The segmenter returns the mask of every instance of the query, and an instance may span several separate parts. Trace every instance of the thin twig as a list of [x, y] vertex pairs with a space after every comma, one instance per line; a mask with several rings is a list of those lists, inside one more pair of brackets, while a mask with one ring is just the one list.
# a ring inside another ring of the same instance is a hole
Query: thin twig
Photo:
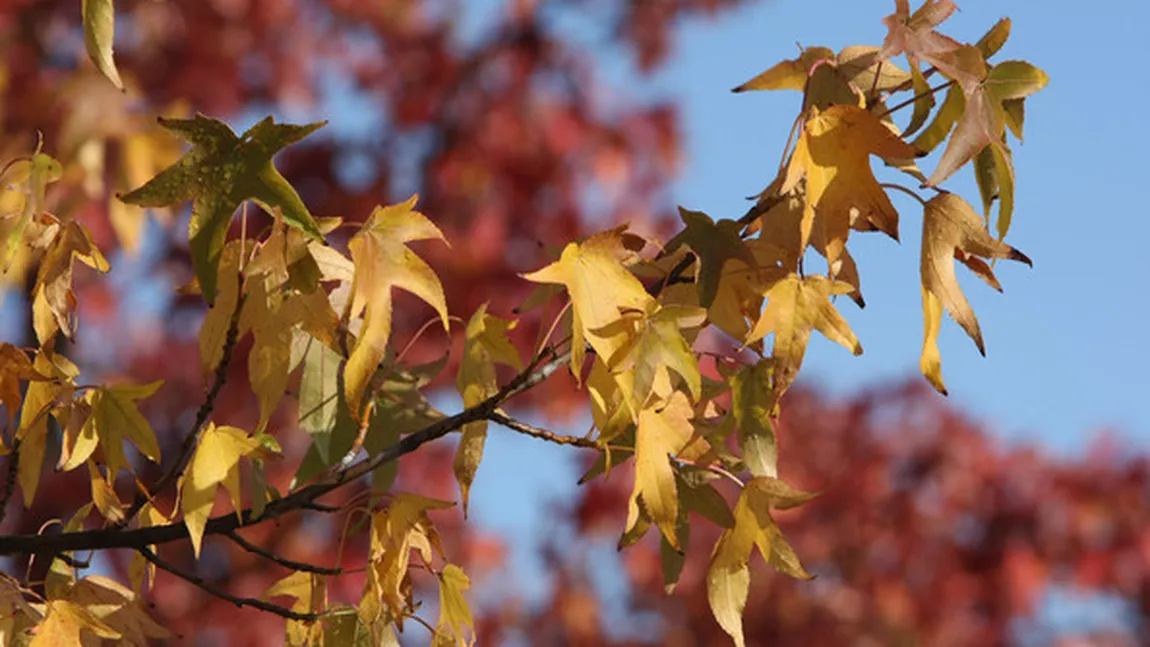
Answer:
[[287, 608], [255, 598], [235, 596], [209, 583], [199, 576], [188, 572], [162, 559], [147, 546], [141, 546], [136, 549], [143, 557], [156, 566], [216, 597], [231, 603], [240, 608], [248, 606], [292, 620], [308, 622], [317, 620], [324, 614], [297, 612]]
[[339, 568], [327, 568], [293, 560], [279, 555], [250, 542], [233, 529], [222, 534], [247, 551], [295, 571], [303, 571], [322, 575], [337, 576], [343, 574], [343, 570]]
[[920, 99], [933, 94], [943, 89], [945, 89], [955, 84], [955, 80], [950, 80], [928, 90], [922, 94], [916, 95], [900, 103], [893, 107], [889, 108], [881, 114], [875, 115], [880, 119], [894, 112], [910, 105]]
[[592, 439], [557, 434], [551, 431], [521, 422], [508, 416], [501, 411], [497, 410], [488, 415], [489, 420], [519, 433], [552, 443], [597, 450], [602, 448]]
[[[176, 459], [151, 488], [152, 497], [157, 495], [181, 476], [194, 451], [201, 432], [213, 411], [217, 399], [227, 379], [230, 360], [238, 340], [240, 316], [246, 298], [241, 290], [231, 317], [225, 339], [222, 356], [215, 370], [212, 384], [203, 402], [198, 410], [192, 426], [185, 438]], [[113, 526], [119, 529], [125, 528], [148, 501], [148, 497], [141, 492], [123, 518]]]

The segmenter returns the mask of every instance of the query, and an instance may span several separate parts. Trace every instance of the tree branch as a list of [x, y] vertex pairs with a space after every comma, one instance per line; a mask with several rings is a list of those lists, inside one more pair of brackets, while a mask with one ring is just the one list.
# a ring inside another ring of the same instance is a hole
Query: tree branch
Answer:
[[496, 411], [487, 416], [489, 420], [519, 433], [542, 440], [558, 444], [598, 450], [602, 448], [595, 441], [590, 439], [557, 434], [551, 431], [530, 425], [509, 417], [501, 411]]
[[136, 549], [147, 560], [161, 569], [170, 573], [212, 595], [231, 603], [240, 608], [248, 606], [292, 620], [303, 621], [314, 621], [320, 618], [322, 614], [297, 612], [287, 608], [255, 598], [235, 596], [205, 581], [202, 577], [184, 570], [162, 559], [147, 546], [141, 546]]
[[324, 575], [335, 576], [342, 575], [344, 571], [340, 568], [327, 568], [293, 560], [284, 557], [250, 542], [232, 529], [222, 534], [247, 551], [274, 562], [286, 568], [296, 571], [302, 571]]
[[[175, 460], [151, 488], [151, 495], [155, 496], [180, 477], [192, 455], [201, 432], [213, 410], [219, 394], [226, 381], [231, 358], [238, 339], [240, 315], [245, 299], [245, 294], [241, 290], [231, 317], [225, 339], [222, 356], [215, 370], [212, 384], [204, 401], [199, 408], [190, 431], [185, 437]], [[115, 524], [113, 528], [122, 529], [126, 527], [148, 501], [149, 497], [140, 492], [122, 519]]]
[[[409, 435], [372, 457], [363, 459], [323, 481], [309, 485], [268, 504], [261, 515], [255, 516], [250, 508], [239, 513], [228, 513], [210, 519], [205, 526], [204, 535], [225, 534], [236, 529], [253, 525], [302, 509], [314, 507], [316, 499], [371, 472], [381, 465], [391, 462], [471, 422], [486, 419], [507, 400], [541, 383], [569, 360], [570, 352], [557, 353], [549, 347], [543, 351], [519, 374], [495, 394], [482, 402], [457, 414], [439, 420]], [[141, 549], [149, 545], [167, 543], [188, 538], [187, 527], [182, 522], [129, 530], [113, 527], [51, 535], [18, 535], [0, 536], [0, 555], [21, 554], [57, 554], [64, 551], [124, 548]]]

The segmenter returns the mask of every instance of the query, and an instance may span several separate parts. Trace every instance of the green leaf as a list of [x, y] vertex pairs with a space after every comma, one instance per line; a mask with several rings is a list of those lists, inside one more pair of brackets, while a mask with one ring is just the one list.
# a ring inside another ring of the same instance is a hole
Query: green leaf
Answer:
[[144, 207], [172, 206], [193, 199], [193, 210], [189, 230], [193, 264], [205, 300], [210, 306], [215, 300], [218, 268], [229, 223], [237, 207], [246, 200], [252, 200], [269, 212], [277, 208], [281, 211], [285, 222], [317, 240], [323, 239], [316, 222], [294, 189], [273, 166], [272, 159], [281, 149], [300, 140], [323, 126], [326, 122], [303, 125], [276, 124], [270, 116], [238, 136], [223, 122], [198, 113], [193, 119], [160, 119], [159, 124], [192, 145], [192, 149], [173, 165], [164, 170], [141, 187], [119, 197], [123, 202]]
[[113, 48], [115, 17], [113, 0], [83, 0], [82, 5], [84, 38], [88, 56], [98, 69], [117, 89], [125, 90], [113, 59]]
[[771, 379], [771, 360], [765, 359], [746, 367], [731, 378], [732, 392], [732, 405], [731, 412], [738, 428], [738, 437], [745, 464], [754, 476], [778, 477], [778, 450], [776, 434], [771, 419], [776, 403], [772, 396]]

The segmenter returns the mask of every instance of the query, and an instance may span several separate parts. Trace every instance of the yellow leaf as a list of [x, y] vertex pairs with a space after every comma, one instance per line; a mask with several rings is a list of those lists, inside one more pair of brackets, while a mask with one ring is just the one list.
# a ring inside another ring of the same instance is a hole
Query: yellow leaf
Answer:
[[222, 250], [219, 268], [218, 292], [215, 300], [209, 309], [200, 328], [199, 341], [201, 375], [204, 385], [209, 384], [216, 369], [223, 356], [227, 333], [237, 306], [240, 292], [240, 281], [239, 268], [241, 241], [230, 241]]
[[[278, 596], [285, 596], [293, 599], [292, 610], [301, 613], [322, 613], [327, 607], [326, 578], [319, 574], [297, 571], [276, 582], [259, 597], [269, 599]], [[286, 624], [286, 643], [292, 647], [303, 647], [317, 644], [324, 633], [324, 627], [320, 621], [306, 621], [288, 620]]]
[[565, 285], [570, 296], [573, 310], [572, 373], [578, 377], [582, 363], [582, 344], [585, 339], [601, 357], [610, 358], [629, 340], [625, 333], [607, 337], [600, 331], [621, 318], [623, 311], [647, 312], [653, 299], [638, 280], [625, 266], [623, 261], [634, 254], [627, 246], [624, 226], [592, 235], [582, 243], [570, 243], [565, 247], [559, 260], [537, 271], [522, 276], [529, 281]]
[[706, 579], [708, 600], [713, 614], [720, 626], [734, 641], [738, 647], [745, 647], [745, 641], [742, 623], [742, 616], [747, 600], [750, 581], [749, 569], [745, 563], [732, 565], [713, 565], [708, 569]]
[[198, 446], [185, 473], [181, 478], [180, 493], [180, 502], [195, 554], [198, 558], [205, 524], [210, 515], [216, 496], [217, 487], [222, 484], [230, 495], [235, 510], [240, 510], [240, 495], [239, 462], [242, 457], [254, 455], [261, 450], [259, 442], [238, 428], [225, 426], [220, 428], [210, 423], [201, 435]]
[[[145, 578], [148, 578], [149, 592], [155, 581], [156, 565], [145, 558], [138, 552], [134, 552], [129, 567], [129, 580], [133, 590], [138, 593], [142, 591]], [[137, 515], [139, 528], [154, 527], [171, 523], [171, 519], [155, 508], [149, 501], [143, 505]], [[156, 547], [150, 544], [148, 548], [154, 552]]]
[[68, 592], [67, 598], [87, 611], [118, 636], [101, 636], [119, 639], [117, 644], [131, 647], [146, 647], [158, 639], [171, 638], [172, 634], [148, 615], [141, 600], [134, 591], [107, 577], [92, 575], [79, 580]]
[[10, 424], [14, 424], [22, 402], [21, 391], [21, 382], [41, 382], [50, 379], [34, 368], [33, 363], [25, 352], [19, 348], [7, 343], [0, 343], [0, 403], [7, 411]]
[[653, 304], [655, 310], [642, 319], [632, 336], [632, 343], [624, 349], [627, 353], [621, 358], [609, 358], [607, 363], [617, 372], [632, 372], [631, 407], [636, 411], [645, 407], [648, 400], [652, 395], [661, 402], [670, 396], [674, 387], [669, 372], [674, 371], [686, 384], [693, 399], [697, 401], [701, 394], [701, 378], [697, 359], [682, 333], [684, 329], [700, 327], [706, 318], [706, 311], [701, 308], [675, 305], [665, 306]]
[[[760, 218], [760, 238], [767, 244], [784, 253], [775, 255], [785, 270], [798, 272], [799, 262], [806, 250], [801, 247], [801, 224], [804, 212], [805, 200], [801, 191], [797, 187], [791, 195], [783, 197]], [[850, 284], [855, 289], [847, 295], [861, 307], [866, 305], [861, 293], [860, 282], [857, 266], [849, 250], [844, 247], [837, 261], [833, 263], [828, 262], [828, 274], [837, 280]], [[828, 254], [822, 216], [817, 211], [810, 233], [809, 245], [825, 258]], [[859, 219], [852, 223], [852, 229], [865, 231], [871, 229], [870, 222]], [[760, 251], [757, 256], [767, 258]], [[783, 274], [777, 274], [774, 278], [780, 278]], [[757, 318], [758, 310], [752, 315]], [[745, 331], [738, 337], [745, 337]]]
[[391, 327], [391, 289], [395, 287], [411, 292], [432, 306], [440, 316], [445, 330], [449, 327], [446, 302], [441, 283], [432, 269], [405, 244], [409, 242], [428, 239], [436, 239], [447, 242], [438, 228], [422, 214], [412, 209], [419, 197], [414, 195], [406, 202], [386, 207], [377, 207], [363, 227], [348, 243], [355, 269], [349, 313], [350, 318], [364, 312], [364, 325], [345, 368], [346, 398], [357, 420], [362, 417], [362, 403], [365, 390], [380, 361], [384, 358]]
[[[474, 626], [471, 611], [463, 594], [470, 586], [470, 581], [466, 574], [458, 567], [453, 564], [447, 564], [438, 576], [440, 588], [440, 617], [437, 627], [437, 631], [441, 631], [446, 627], [456, 639], [452, 642], [460, 646], [471, 645], [475, 643]], [[472, 636], [470, 640], [465, 639], [464, 628], [471, 629]]]
[[889, 161], [916, 157], [918, 150], [901, 140], [872, 113], [856, 106], [834, 105], [821, 112], [816, 108], [812, 108], [789, 164], [780, 192], [789, 193], [805, 178], [806, 199], [800, 227], [800, 249], [805, 249], [809, 241], [817, 210], [823, 223], [827, 260], [833, 264], [842, 255], [852, 222], [852, 210], [857, 212], [857, 218], [872, 223], [878, 230], [898, 239], [898, 215], [886, 193], [874, 178], [868, 157], [873, 154]]
[[52, 343], [38, 351], [32, 367], [39, 373], [51, 377], [54, 381], [33, 381], [28, 385], [20, 415], [20, 424], [16, 437], [21, 443], [21, 457], [17, 471], [17, 480], [21, 487], [25, 507], [30, 506], [37, 488], [45, 453], [48, 433], [48, 416], [58, 401], [67, 402], [71, 400], [73, 382], [80, 370], [66, 358], [52, 352]]
[[747, 337], [747, 343], [761, 339], [769, 333], [774, 332], [773, 360], [774, 394], [777, 401], [793, 382], [801, 366], [811, 331], [816, 328], [829, 339], [842, 345], [857, 355], [862, 354], [862, 346], [830, 300], [831, 295], [851, 293], [853, 286], [818, 275], [802, 277], [791, 274], [770, 287], [766, 294], [768, 301], [761, 317]]
[[[37, 218], [44, 210], [47, 185], [60, 179], [62, 175], [62, 168], [59, 162], [52, 157], [41, 152], [39, 145], [30, 158], [14, 161], [8, 169], [8, 184], [17, 185], [22, 204], [18, 211], [10, 215], [0, 217], [0, 273], [7, 272], [21, 248], [29, 243], [28, 239], [36, 235], [38, 229], [35, 225]], [[40, 248], [43, 243], [38, 242], [30, 245], [35, 248]]]
[[797, 90], [802, 91], [805, 87], [812, 66], [819, 61], [836, 59], [834, 52], [828, 48], [822, 47], [809, 47], [804, 49], [798, 58], [781, 62], [732, 90], [734, 92], [742, 92], [752, 90]]
[[29, 647], [57, 647], [82, 644], [82, 632], [86, 632], [101, 638], [114, 639], [121, 639], [121, 634], [105, 624], [82, 606], [67, 600], [48, 600], [43, 622], [37, 626]]
[[76, 299], [71, 289], [73, 266], [73, 260], [78, 260], [100, 272], [107, 272], [110, 268], [106, 260], [92, 241], [88, 230], [77, 221], [70, 221], [63, 225], [47, 250], [41, 262], [33, 292], [33, 324], [39, 343], [44, 344], [62, 330], [66, 336], [71, 337], [73, 330], [72, 314], [76, 305]]
[[78, 443], [61, 469], [70, 470], [79, 466], [90, 456], [98, 437], [104, 452], [105, 463], [112, 477], [122, 468], [128, 467], [128, 463], [123, 454], [122, 445], [124, 439], [131, 441], [144, 456], [153, 462], [159, 463], [161, 459], [159, 446], [151, 426], [139, 411], [136, 401], [153, 395], [162, 384], [161, 380], [140, 386], [120, 385], [99, 388], [89, 392], [88, 396], [92, 412], [80, 433], [83, 444]]
[[93, 501], [97, 509], [106, 520], [115, 523], [121, 521], [124, 517], [122, 503], [116, 494], [112, 484], [105, 480], [93, 462], [89, 461], [88, 466]]
[[[518, 324], [515, 320], [508, 321], [488, 314], [486, 302], [475, 313], [467, 325], [462, 358], [456, 382], [465, 408], [475, 406], [498, 391], [495, 364], [501, 363], [522, 371], [523, 365], [518, 353], [506, 335]], [[482, 458], [487, 430], [487, 420], [481, 420], [464, 425], [453, 463], [453, 470], [461, 489], [464, 517], [468, 509], [469, 491]]]
[[[954, 263], [956, 256], [971, 265], [967, 257], [1002, 258], [1018, 261], [1031, 265], [1030, 259], [1018, 250], [995, 239], [986, 229], [983, 222], [968, 203], [957, 195], [943, 192], [928, 201], [924, 209], [921, 263], [925, 327], [924, 344], [920, 365], [925, 376], [941, 393], [946, 393], [942, 380], [937, 338], [941, 317], [940, 304], [974, 341], [981, 354], [985, 355], [985, 349], [979, 325], [972, 309], [958, 285]], [[997, 282], [988, 266], [983, 265], [977, 271], [994, 286]]]
[[839, 70], [847, 77], [854, 86], [864, 93], [892, 91], [910, 81], [910, 74], [888, 60], [880, 60], [879, 47], [867, 46], [849, 46], [842, 49], [837, 56]]
[[[678, 496], [674, 473], [668, 457], [679, 455], [691, 440], [694, 433], [692, 422], [693, 413], [692, 408], [685, 395], [676, 391], [666, 405], [660, 409], [648, 408], [641, 410], [638, 416], [635, 449], [635, 482], [631, 499], [633, 504], [641, 498], [643, 505], [651, 519], [674, 548], [679, 548], [675, 526], [678, 515]], [[628, 527], [633, 526], [633, 520], [629, 520]]]

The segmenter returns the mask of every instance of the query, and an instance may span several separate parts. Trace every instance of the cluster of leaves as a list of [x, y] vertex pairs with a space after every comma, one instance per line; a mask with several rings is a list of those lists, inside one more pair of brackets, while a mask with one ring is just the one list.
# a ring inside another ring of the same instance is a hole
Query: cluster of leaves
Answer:
[[[8, 598], [25, 611], [13, 632], [26, 637], [90, 634], [127, 640], [128, 631], [96, 613], [75, 611], [101, 582], [75, 578], [73, 551], [86, 548], [133, 547], [132, 591], [115, 589], [126, 610], [160, 567], [222, 598], [284, 616], [291, 645], [360, 639], [387, 645], [419, 609], [411, 571], [431, 572], [438, 582], [440, 619], [433, 640], [464, 645], [473, 638], [472, 616], [462, 595], [469, 579], [445, 557], [430, 512], [452, 503], [392, 490], [396, 460], [454, 430], [462, 434], [453, 465], [465, 506], [481, 462], [488, 421], [552, 441], [593, 449], [600, 455], [582, 482], [601, 477], [634, 458], [634, 479], [620, 546], [633, 545], [654, 525], [660, 537], [665, 587], [672, 591], [684, 565], [693, 511], [724, 530], [713, 547], [707, 578], [708, 598], [718, 624], [740, 645], [753, 550], [782, 574], [811, 578], [776, 523], [774, 511], [799, 506], [814, 497], [779, 479], [775, 423], [783, 396], [796, 379], [813, 329], [859, 355], [863, 348], [833, 300], [843, 294], [863, 306], [859, 268], [846, 247], [851, 231], [878, 231], [898, 240], [899, 216], [886, 190], [909, 192], [923, 204], [922, 278], [925, 326], [922, 371], [943, 392], [937, 337], [944, 307], [983, 350], [979, 326], [955, 279], [955, 259], [999, 289], [987, 259], [1030, 260], [1003, 241], [1013, 210], [1014, 174], [1005, 130], [1021, 136], [1023, 98], [1044, 86], [1046, 75], [1026, 62], [987, 63], [1006, 39], [1010, 22], [1000, 22], [976, 45], [963, 45], [934, 30], [956, 8], [949, 0], [929, 1], [914, 13], [900, 0], [883, 47], [809, 48], [736, 89], [802, 89], [797, 139], [754, 207], [740, 219], [715, 221], [703, 213], [680, 209], [684, 230], [665, 244], [638, 236], [622, 225], [565, 245], [556, 261], [522, 278], [539, 285], [518, 311], [526, 314], [560, 296], [566, 303], [526, 363], [507, 335], [519, 323], [478, 308], [466, 324], [456, 381], [465, 409], [451, 416], [434, 409], [419, 392], [444, 364], [410, 366], [391, 347], [395, 287], [428, 303], [449, 335], [453, 321], [440, 278], [407, 244], [446, 237], [416, 206], [417, 198], [374, 210], [339, 251], [340, 218], [317, 219], [271, 161], [277, 152], [323, 126], [260, 122], [240, 135], [211, 117], [161, 118], [160, 125], [192, 146], [180, 159], [119, 200], [140, 207], [175, 207], [193, 201], [188, 237], [196, 279], [182, 291], [201, 294], [209, 307], [198, 337], [206, 394], [192, 429], [157, 481], [145, 484], [122, 450], [128, 438], [143, 459], [162, 466], [159, 443], [136, 403], [154, 393], [160, 384], [82, 385], [78, 368], [56, 349], [57, 338], [74, 333], [73, 260], [107, 272], [108, 266], [82, 223], [52, 216], [43, 208], [45, 188], [59, 173], [57, 162], [39, 151], [10, 168], [16, 210], [2, 221], [5, 261], [21, 247], [40, 258], [31, 297], [38, 349], [1, 345], [0, 401], [8, 412], [6, 445], [27, 506], [35, 496], [52, 419], [62, 432], [58, 469], [88, 468], [93, 503], [76, 514], [58, 537], [5, 537], [0, 552], [49, 552], [60, 583], [39, 593], [13, 583]], [[204, 538], [321, 505], [316, 499], [370, 474], [373, 489], [350, 510], [370, 519], [370, 546], [362, 597], [356, 605], [327, 601], [327, 580], [343, 573], [301, 565], [262, 596], [294, 598], [291, 608], [221, 592], [160, 558], [153, 546], [187, 537], [199, 557]], [[585, 438], [564, 437], [520, 423], [501, 410], [509, 399], [542, 383], [565, 363], [587, 395], [596, 429]], [[247, 373], [260, 416], [252, 432], [212, 421], [213, 408], [239, 339], [251, 336]], [[300, 428], [310, 435], [310, 447], [286, 489], [267, 482], [264, 464], [281, 459], [287, 431], [270, 423], [293, 384]], [[93, 58], [111, 80], [110, 3], [84, 6]], [[227, 238], [235, 211], [250, 200], [276, 217], [273, 227], [250, 237]], [[984, 203], [981, 218], [965, 200], [937, 186], [972, 161]], [[870, 167], [872, 154], [937, 193], [927, 201], [905, 187], [877, 182]], [[700, 335], [724, 334], [752, 353], [705, 354], [700, 348]], [[949, 141], [934, 173], [926, 178], [914, 160]], [[132, 503], [120, 500], [114, 482], [127, 471], [138, 489]], [[741, 488], [733, 510], [714, 484], [726, 478]], [[178, 505], [165, 513], [154, 498], [171, 485], [178, 490]], [[826, 258], [826, 274], [807, 273], [808, 246]], [[222, 485], [236, 514], [211, 517]], [[909, 140], [930, 118], [936, 91], [948, 95], [919, 137]], [[913, 105], [911, 124], [901, 129], [891, 115]], [[105, 528], [80, 531], [94, 506]], [[991, 206], [998, 201], [997, 238], [990, 233]], [[501, 387], [497, 364], [516, 371]], [[948, 80], [932, 88], [926, 80], [937, 74]], [[909, 72], [891, 60], [905, 53]], [[40, 607], [19, 605], [41, 595]]]

